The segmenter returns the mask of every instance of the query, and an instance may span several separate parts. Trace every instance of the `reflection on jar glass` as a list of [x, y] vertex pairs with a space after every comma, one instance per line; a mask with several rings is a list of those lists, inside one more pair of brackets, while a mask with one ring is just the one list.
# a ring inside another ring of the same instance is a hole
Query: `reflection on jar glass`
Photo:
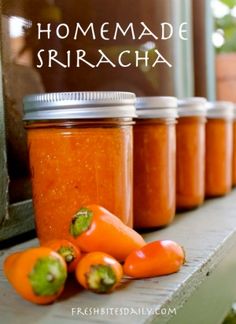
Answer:
[[69, 233], [69, 225], [72, 217], [81, 207], [90, 204], [100, 204], [119, 217], [126, 224], [132, 227], [132, 162], [133, 137], [132, 132], [132, 119], [135, 115], [135, 109], [134, 105], [135, 97], [132, 93], [91, 92], [89, 93], [70, 93], [48, 94], [36, 96], [26, 97], [25, 102], [25, 116], [28, 140], [33, 191], [33, 198], [37, 233], [41, 242], [54, 238], [66, 238]]

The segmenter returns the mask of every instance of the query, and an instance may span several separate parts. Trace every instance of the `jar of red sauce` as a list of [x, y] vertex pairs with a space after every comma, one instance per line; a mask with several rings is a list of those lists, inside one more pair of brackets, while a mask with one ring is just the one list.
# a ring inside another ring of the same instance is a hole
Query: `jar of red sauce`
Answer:
[[69, 93], [52, 93], [27, 96], [24, 100], [24, 118], [27, 131], [29, 154], [32, 178], [33, 200], [37, 233], [41, 242], [51, 239], [67, 237], [71, 220], [75, 213], [83, 206], [90, 204], [100, 204], [119, 217], [126, 224], [132, 227], [133, 211], [133, 198], [132, 194], [133, 180], [133, 139], [132, 118], [136, 116], [135, 111], [135, 95], [131, 93], [117, 92], [71, 92]]
[[136, 106], [136, 110], [138, 117], [134, 129], [134, 227], [139, 228], [156, 228], [165, 226], [171, 223], [175, 214], [176, 194], [175, 178], [176, 176], [176, 130], [177, 104], [177, 99], [173, 97], [142, 97], [137, 99]]
[[233, 104], [229, 102], [218, 101], [216, 102], [209, 102], [207, 105], [207, 113], [206, 136], [206, 161], [205, 184], [205, 191], [206, 197], [215, 197], [224, 195], [231, 191], [232, 183], [232, 175], [233, 131]]
[[236, 105], [234, 105], [234, 114], [233, 131], [233, 182], [232, 180], [233, 186], [236, 186]]
[[178, 210], [185, 210], [195, 208], [199, 206], [203, 203], [205, 195], [205, 135], [206, 113], [206, 99], [202, 98], [195, 97], [179, 100], [178, 105], [178, 114], [179, 116], [176, 128], [177, 146], [176, 193], [176, 205]]

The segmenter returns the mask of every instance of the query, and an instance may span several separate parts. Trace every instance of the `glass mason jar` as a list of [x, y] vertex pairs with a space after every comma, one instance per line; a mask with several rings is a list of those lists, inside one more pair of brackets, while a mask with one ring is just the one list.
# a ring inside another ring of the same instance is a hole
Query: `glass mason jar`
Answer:
[[203, 203], [205, 195], [205, 135], [206, 113], [206, 99], [194, 97], [179, 100], [178, 105], [178, 111], [179, 119], [176, 127], [177, 147], [177, 152], [176, 187], [176, 206], [178, 210], [189, 209], [197, 207]]
[[234, 124], [233, 129], [233, 180], [232, 182], [233, 186], [236, 186], [236, 105], [234, 105], [234, 119], [233, 126]]
[[232, 184], [232, 164], [233, 142], [233, 104], [229, 102], [218, 101], [218, 102], [207, 103], [207, 113], [206, 136], [206, 161], [205, 184], [205, 191], [206, 197], [215, 197], [224, 195], [231, 191]]
[[117, 92], [72, 92], [68, 93], [51, 93], [27, 96], [24, 100], [24, 118], [27, 131], [33, 194], [33, 201], [35, 213], [36, 229], [40, 242], [56, 238], [66, 238], [69, 232], [69, 225], [73, 216], [81, 207], [90, 204], [98, 204], [103, 206], [120, 218], [126, 224], [132, 227], [133, 203], [132, 195], [133, 177], [133, 140], [132, 119], [135, 115], [135, 95], [131, 93]]
[[175, 214], [175, 194], [176, 189], [175, 185], [176, 169], [176, 131], [175, 127], [177, 114], [177, 99], [173, 97], [142, 97], [137, 99], [136, 106], [136, 110], [138, 117], [134, 129], [134, 227], [139, 228], [154, 228], [166, 226], [172, 221]]

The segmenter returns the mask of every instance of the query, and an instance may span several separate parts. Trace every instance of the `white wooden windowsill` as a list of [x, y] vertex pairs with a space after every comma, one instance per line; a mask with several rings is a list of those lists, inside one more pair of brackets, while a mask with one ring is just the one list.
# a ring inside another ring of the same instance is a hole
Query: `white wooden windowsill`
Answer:
[[[37, 239], [0, 251], [0, 324], [10, 323], [25, 324], [31, 323], [56, 324], [81, 322], [85, 323], [167, 323], [216, 324], [221, 322], [229, 309], [232, 302], [236, 300], [236, 189], [229, 195], [222, 198], [209, 200], [199, 209], [176, 216], [174, 224], [162, 230], [150, 233], [144, 235], [147, 241], [159, 239], [173, 239], [185, 247], [187, 262], [180, 272], [173, 275], [143, 280], [127, 280], [120, 289], [109, 295], [97, 295], [79, 288], [75, 281], [70, 280], [65, 293], [58, 301], [51, 305], [45, 306], [34, 305], [24, 300], [16, 294], [5, 278], [2, 271], [2, 262], [7, 254], [37, 244]], [[91, 312], [90, 306], [94, 308], [95, 315], [82, 315], [82, 312]], [[72, 315], [72, 307], [79, 308], [79, 315]], [[103, 311], [108, 315], [96, 314]], [[131, 312], [125, 316], [121, 312]], [[137, 315], [133, 312], [143, 312]], [[149, 314], [152, 310], [153, 314]]]

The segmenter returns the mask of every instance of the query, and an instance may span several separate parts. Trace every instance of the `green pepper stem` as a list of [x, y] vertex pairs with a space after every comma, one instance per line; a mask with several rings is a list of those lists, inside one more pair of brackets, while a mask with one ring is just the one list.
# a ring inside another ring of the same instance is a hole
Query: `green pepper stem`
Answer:
[[92, 222], [93, 216], [93, 212], [87, 208], [82, 207], [77, 213], [76, 213], [72, 219], [69, 230], [71, 235], [76, 238], [77, 237], [88, 230]]
[[69, 246], [61, 246], [57, 252], [58, 253], [62, 256], [67, 264], [71, 263], [75, 258], [75, 253], [73, 248]]
[[67, 277], [67, 271], [65, 267], [59, 259], [52, 256], [46, 256], [48, 257], [39, 258], [36, 262], [32, 270], [28, 276], [33, 292], [38, 296], [51, 296], [57, 294], [61, 289], [63, 287]]
[[89, 289], [97, 293], [105, 293], [110, 292], [117, 282], [117, 278], [114, 272], [114, 271], [110, 265], [103, 265], [97, 264], [99, 265], [95, 265], [91, 266], [90, 270], [86, 275], [87, 282], [88, 286]]

